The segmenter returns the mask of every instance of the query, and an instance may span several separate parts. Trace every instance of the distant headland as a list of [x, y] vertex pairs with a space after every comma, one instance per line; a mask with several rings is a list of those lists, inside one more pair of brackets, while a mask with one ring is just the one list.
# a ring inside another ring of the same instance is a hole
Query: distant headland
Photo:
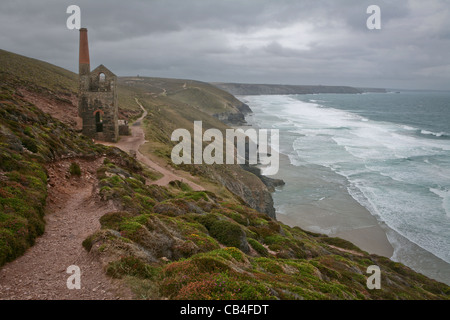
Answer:
[[312, 85], [292, 85], [270, 84], [255, 84], [233, 83], [226, 83], [217, 82], [213, 83], [210, 83], [221, 89], [228, 92], [233, 95], [275, 95], [298, 94], [315, 94], [324, 93], [347, 94], [359, 94], [368, 92], [387, 93], [386, 89], [380, 88], [358, 88], [347, 86], [334, 86]]

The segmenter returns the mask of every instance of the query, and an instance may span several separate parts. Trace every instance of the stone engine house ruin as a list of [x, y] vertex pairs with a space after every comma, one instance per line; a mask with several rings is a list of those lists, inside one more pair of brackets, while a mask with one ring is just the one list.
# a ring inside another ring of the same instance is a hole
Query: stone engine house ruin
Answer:
[[117, 142], [119, 135], [118, 104], [116, 85], [117, 87], [117, 77], [102, 64], [92, 71], [90, 71], [90, 63], [88, 42], [87, 29], [81, 27], [80, 32], [79, 61], [79, 91], [78, 114], [82, 119], [82, 133], [88, 137], [101, 141], [112, 142]]

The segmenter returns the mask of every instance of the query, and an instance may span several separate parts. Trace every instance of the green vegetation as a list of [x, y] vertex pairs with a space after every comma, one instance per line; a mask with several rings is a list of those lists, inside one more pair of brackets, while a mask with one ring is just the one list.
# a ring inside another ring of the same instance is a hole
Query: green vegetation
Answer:
[[[44, 215], [47, 193], [47, 175], [45, 164], [62, 156], [68, 155], [77, 156], [98, 155], [106, 149], [102, 147], [93, 145], [91, 141], [76, 134], [73, 130], [39, 110], [25, 100], [19, 95], [4, 81], [1, 87], [0, 100], [0, 266], [23, 254], [27, 248], [34, 244], [36, 237], [43, 235], [45, 224]], [[80, 168], [74, 165], [70, 168], [70, 173], [78, 175]]]
[[[77, 161], [106, 158], [97, 170], [98, 196], [104, 201], [112, 201], [118, 210], [104, 215], [100, 220], [101, 228], [83, 241], [83, 247], [104, 262], [106, 273], [130, 286], [138, 298], [147, 299], [429, 299], [450, 299], [450, 288], [415, 272], [401, 264], [379, 256], [367, 254], [346, 241], [289, 227], [248, 206], [249, 200], [259, 199], [263, 202], [265, 190], [257, 177], [236, 166], [179, 166], [197, 177], [209, 191], [194, 191], [181, 181], [175, 181], [166, 187], [148, 184], [159, 175], [144, 168], [134, 159], [117, 149], [98, 145], [41, 111], [26, 99], [19, 89], [25, 88], [41, 97], [51, 97], [67, 104], [77, 88], [76, 75], [70, 72], [43, 62], [0, 51], [0, 267], [24, 253], [44, 231], [44, 218], [48, 179], [46, 165], [61, 158], [69, 159], [73, 164], [66, 175], [78, 175], [81, 171]], [[204, 129], [214, 127], [224, 130], [226, 126], [210, 115], [223, 109], [229, 111], [236, 107], [231, 97], [211, 86], [194, 81], [140, 78], [129, 83], [124, 82], [119, 86], [122, 112], [134, 117], [141, 112], [133, 100], [137, 96], [149, 113], [145, 124], [147, 143], [143, 148], [144, 153], [161, 160], [168, 159], [171, 147], [170, 134], [173, 129], [182, 127], [191, 129], [193, 120], [203, 120]], [[368, 290], [366, 286], [366, 268], [371, 265], [380, 266], [382, 274], [382, 290]], [[206, 107], [211, 102], [211, 110]]]
[[134, 257], [124, 257], [117, 261], [114, 261], [109, 264], [106, 270], [106, 274], [112, 277], [117, 278], [121, 278], [124, 276], [131, 276], [140, 278], [145, 279], [152, 279], [156, 277], [159, 273], [159, 269], [151, 266]]
[[248, 241], [249, 243], [256, 252], [262, 256], [268, 256], [268, 250], [259, 242], [251, 238], [249, 238]]
[[69, 168], [69, 172], [71, 176], [81, 176], [81, 171], [80, 167], [76, 162], [72, 162]]
[[0, 74], [4, 77], [7, 75], [9, 81], [19, 84], [36, 92], [48, 91], [53, 93], [60, 92], [67, 95], [77, 91], [77, 75], [69, 71], [42, 61], [26, 57], [2, 50], [0, 50]]
[[149, 95], [154, 99], [161, 99], [167, 101], [177, 102], [176, 105], [188, 105], [196, 109], [209, 115], [225, 113], [239, 113], [239, 107], [243, 104], [232, 95], [208, 83], [198, 81], [179, 79], [168, 79], [144, 77], [135, 78], [130, 77], [120, 78], [120, 83], [129, 88], [133, 87], [134, 90], [138, 90]]
[[[365, 253], [347, 241], [288, 227], [236, 201], [221, 198], [210, 192], [193, 192], [178, 182], [172, 184], [171, 189], [130, 184], [122, 175], [129, 176], [136, 174], [116, 165], [104, 168], [101, 172], [106, 175], [111, 186], [122, 192], [110, 198], [122, 205], [122, 211], [108, 213], [101, 218], [102, 229], [88, 238], [86, 248], [108, 262], [107, 274], [125, 280], [139, 297], [157, 299], [366, 299], [450, 299], [450, 287], [418, 274], [406, 267], [382, 257]], [[366, 285], [367, 277], [366, 271], [369, 265], [379, 265], [383, 273], [382, 290], [368, 290]], [[145, 207], [138, 197], [153, 199], [152, 206]], [[118, 169], [123, 170], [121, 174], [112, 174]]]

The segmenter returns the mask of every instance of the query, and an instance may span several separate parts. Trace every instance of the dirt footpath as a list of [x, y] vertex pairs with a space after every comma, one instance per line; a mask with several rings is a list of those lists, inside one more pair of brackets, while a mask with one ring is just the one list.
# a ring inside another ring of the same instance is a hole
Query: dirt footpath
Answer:
[[[77, 160], [83, 173], [80, 178], [67, 176], [72, 159], [51, 164], [48, 168], [50, 183], [48, 190], [49, 194], [47, 199], [45, 232], [24, 255], [0, 269], [0, 299], [78, 300], [129, 299], [133, 298], [132, 292], [118, 281], [106, 276], [99, 260], [86, 252], [82, 245], [83, 240], [88, 236], [100, 228], [99, 218], [108, 212], [116, 211], [112, 203], [107, 204], [98, 200], [95, 189], [97, 185], [96, 172], [103, 162], [103, 157], [93, 161], [83, 160]], [[162, 178], [151, 183], [166, 186], [170, 181], [180, 180], [188, 184], [195, 190], [203, 190], [204, 188], [183, 177], [174, 170], [164, 168], [149, 159], [139, 152], [139, 148], [145, 141], [144, 132], [140, 124], [148, 112], [135, 99], [145, 113], [131, 127], [132, 136], [122, 137], [117, 144], [105, 144], [118, 147], [127, 153], [131, 150], [136, 151], [137, 159], [149, 167], [163, 174]], [[81, 289], [68, 289], [67, 280], [72, 274], [67, 273], [67, 268], [73, 265], [78, 266], [81, 272]]]
[[98, 141], [98, 142], [109, 146], [114, 146], [128, 153], [131, 151], [135, 151], [138, 160], [150, 168], [164, 175], [162, 178], [151, 183], [152, 184], [163, 186], [167, 186], [171, 181], [178, 180], [188, 184], [194, 191], [203, 191], [204, 188], [188, 179], [186, 179], [176, 170], [172, 168], [169, 169], [161, 166], [144, 155], [139, 150], [140, 146], [145, 143], [145, 136], [144, 131], [141, 126], [143, 119], [147, 116], [147, 112], [143, 106], [139, 102], [136, 98], [136, 102], [143, 111], [143, 115], [130, 126], [131, 136], [121, 136], [118, 143], [107, 143]]
[[[100, 228], [99, 218], [107, 212], [115, 210], [111, 204], [100, 203], [93, 195], [96, 184], [96, 169], [101, 165], [103, 159], [92, 161], [77, 160], [82, 170], [82, 178], [68, 177], [68, 171], [71, 161], [54, 163], [48, 169], [50, 182], [46, 213], [46, 231], [24, 255], [0, 269], [0, 299], [15, 299], [26, 300], [30, 299], [49, 300], [77, 300], [132, 299], [132, 294], [128, 289], [121, 286], [119, 282], [106, 276], [99, 261], [82, 247], [82, 242], [86, 237]], [[67, 280], [72, 275], [66, 272], [68, 267], [74, 265], [79, 266], [81, 273], [81, 289], [68, 289]]]

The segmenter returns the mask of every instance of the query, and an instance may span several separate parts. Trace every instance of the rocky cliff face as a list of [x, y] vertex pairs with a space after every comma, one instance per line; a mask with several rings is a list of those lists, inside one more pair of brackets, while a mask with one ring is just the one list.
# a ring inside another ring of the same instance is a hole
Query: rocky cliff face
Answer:
[[215, 179], [223, 185], [230, 191], [241, 198], [245, 204], [259, 212], [267, 214], [270, 218], [276, 219], [276, 212], [275, 212], [273, 199], [270, 191], [259, 177], [243, 170], [240, 173], [238, 170], [234, 176], [230, 176], [222, 174], [214, 174]]
[[[212, 169], [211, 175], [218, 182], [226, 187], [229, 191], [238, 196], [251, 208], [266, 214], [270, 217], [276, 219], [276, 213], [273, 200], [271, 193], [275, 191], [275, 187], [284, 185], [284, 181], [279, 179], [273, 179], [262, 175], [261, 170], [257, 167], [246, 164], [244, 165], [233, 165], [227, 170], [216, 170]], [[235, 125], [246, 125], [245, 115], [252, 113], [252, 111], [248, 105], [243, 103], [237, 107], [240, 113], [225, 113], [213, 116], [226, 124]], [[248, 145], [246, 148], [246, 157], [248, 160]]]
[[246, 123], [245, 117], [244, 114], [240, 113], [227, 113], [229, 112], [225, 113], [213, 114], [213, 118], [214, 117], [226, 124], [231, 125], [245, 125]]
[[276, 220], [276, 212], [275, 212], [273, 199], [271, 193], [275, 190], [264, 182], [262, 178], [250, 170], [246, 170], [246, 167], [236, 164], [232, 164], [230, 165], [196, 165], [195, 167], [189, 166], [184, 167], [186, 170], [190, 171], [195, 175], [199, 175], [214, 181], [216, 183], [223, 186], [240, 200], [242, 204], [247, 206]]
[[253, 112], [250, 107], [246, 104], [245, 103], [241, 103], [241, 104], [236, 105], [236, 107], [239, 111], [245, 115], [251, 114]]
[[241, 165], [242, 168], [247, 171], [250, 172], [258, 177], [266, 186], [269, 191], [270, 192], [274, 192], [276, 187], [280, 187], [286, 184], [285, 183], [284, 181], [280, 179], [276, 179], [265, 176], [261, 174], [261, 169], [255, 166], [245, 165]]
[[229, 111], [229, 112], [213, 114], [213, 118], [214, 117], [228, 125], [243, 125], [247, 124], [246, 119], [245, 121], [245, 116], [252, 113], [253, 112], [249, 106], [247, 104], [243, 103], [239, 103], [237, 104], [233, 106], [233, 107], [237, 110], [233, 112]]
[[[213, 175], [217, 181], [223, 185], [234, 194], [238, 196], [250, 207], [258, 211], [266, 214], [270, 217], [276, 219], [276, 214], [273, 199], [271, 193], [274, 192], [276, 187], [284, 185], [284, 181], [279, 179], [273, 179], [262, 175], [259, 168], [245, 164], [246, 165], [235, 166], [233, 175], [224, 174], [223, 171], [216, 171]], [[245, 115], [252, 113], [251, 107], [243, 103], [236, 106], [240, 113], [225, 113], [213, 116], [226, 124], [235, 125], [246, 125]], [[248, 147], [246, 147], [246, 156], [248, 159]]]

